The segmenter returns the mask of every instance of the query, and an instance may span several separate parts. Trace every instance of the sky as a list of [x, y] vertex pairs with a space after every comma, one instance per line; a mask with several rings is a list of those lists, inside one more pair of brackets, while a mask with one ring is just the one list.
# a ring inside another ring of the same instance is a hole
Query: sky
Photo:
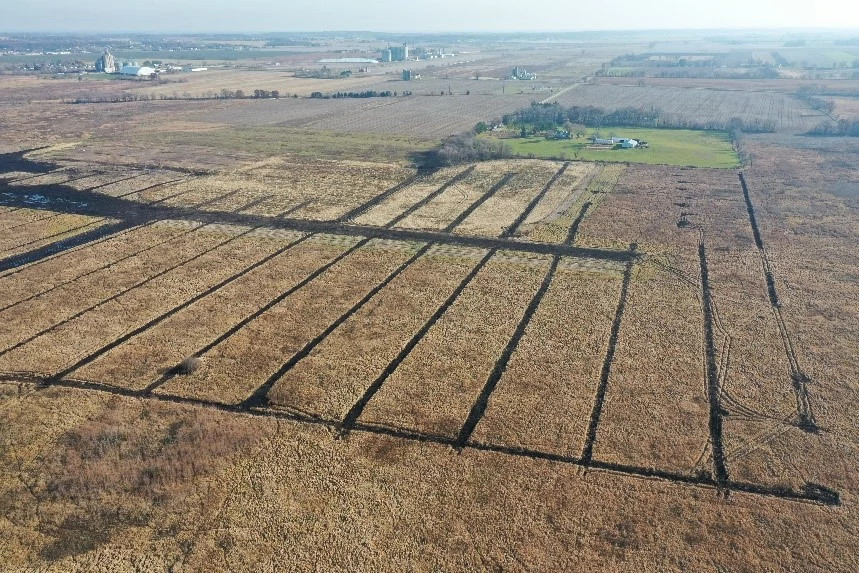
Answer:
[[385, 32], [453, 32], [554, 31], [656, 29], [774, 28], [859, 28], [859, 0], [449, 0], [223, 0], [0, 0], [0, 31], [89, 32], [143, 31], [158, 32], [252, 32], [358, 30]]

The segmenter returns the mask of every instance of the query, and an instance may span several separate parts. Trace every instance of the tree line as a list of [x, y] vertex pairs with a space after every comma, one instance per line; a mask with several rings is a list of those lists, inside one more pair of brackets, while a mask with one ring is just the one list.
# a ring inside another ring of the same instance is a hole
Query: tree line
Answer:
[[558, 102], [546, 103], [533, 102], [530, 106], [504, 116], [503, 123], [523, 130], [542, 131], [554, 130], [568, 124], [579, 124], [596, 128], [617, 126], [632, 127], [652, 127], [676, 129], [692, 129], [716, 131], [731, 131], [738, 130], [748, 133], [771, 133], [776, 131], [776, 122], [772, 120], [753, 119], [745, 120], [735, 117], [727, 121], [715, 120], [702, 122], [675, 115], [668, 115], [655, 108], [638, 108], [628, 107], [610, 110], [593, 106], [581, 106], [563, 107]]
[[366, 90], [368, 91], [356, 92], [339, 92], [329, 95], [318, 91], [312, 92], [310, 97], [313, 99], [330, 99], [353, 98], [364, 98], [391, 97], [408, 96], [412, 95], [412, 91], [405, 91], [401, 92], [393, 91], [384, 91]]

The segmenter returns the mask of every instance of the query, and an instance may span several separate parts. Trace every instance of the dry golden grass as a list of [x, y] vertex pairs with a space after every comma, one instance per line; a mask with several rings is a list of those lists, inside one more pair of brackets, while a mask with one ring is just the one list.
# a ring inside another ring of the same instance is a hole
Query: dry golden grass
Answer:
[[[611, 192], [625, 169], [624, 165], [609, 164], [596, 166], [596, 170], [570, 184], [569, 180], [564, 182], [572, 188], [568, 195], [551, 211], [540, 220], [532, 223], [526, 231], [528, 239], [540, 242], [563, 242], [567, 237], [570, 228], [581, 212], [583, 206], [587, 201], [592, 204], [588, 211], [594, 210], [604, 197]], [[585, 189], [579, 189], [579, 185], [586, 185]]]
[[316, 269], [342, 252], [342, 247], [311, 239], [292, 248], [251, 272], [108, 353], [79, 371], [78, 375], [82, 378], [139, 390], [144, 388], [181, 361], [218, 337], [227, 328], [247, 317], [281, 293], [299, 282]]
[[[226, 244], [139, 287], [106, 302], [98, 307], [52, 330], [23, 346], [0, 357], [0, 368], [7, 371], [17, 371], [50, 373], [58, 371], [138, 325], [142, 324], [220, 281], [276, 249], [280, 243], [245, 236]], [[205, 241], [215, 245], [237, 233], [238, 229], [224, 228], [209, 228]]]
[[354, 220], [359, 224], [374, 225], [380, 226], [388, 223], [400, 214], [424, 198], [461, 172], [461, 167], [454, 168], [443, 168], [427, 176], [421, 178], [394, 194], [385, 201], [376, 206]]
[[535, 264], [524, 264], [488, 262], [454, 303], [389, 378], [379, 392], [367, 406], [361, 419], [366, 422], [405, 427], [433, 434], [456, 435], [487, 379], [491, 370], [548, 269], [548, 260], [544, 259]]
[[[595, 203], [580, 228], [580, 244], [623, 248], [635, 241], [642, 255], [633, 277], [594, 452], [595, 458], [691, 474], [710, 465], [693, 465], [707, 438], [697, 240], [703, 228], [718, 319], [717, 343], [722, 363], [725, 450], [730, 478], [772, 486], [820, 483], [841, 493], [842, 506], [830, 507], [733, 492], [727, 502], [707, 488], [501, 453], [477, 451], [356, 431], [338, 441], [329, 427], [72, 389], [40, 389], [28, 383], [0, 382], [0, 561], [10, 570], [186, 569], [461, 570], [722, 570], [851, 571], [854, 566], [859, 426], [855, 417], [859, 311], [855, 168], [838, 142], [827, 151], [785, 149], [757, 141], [746, 174], [776, 281], [782, 312], [804, 371], [820, 433], [810, 434], [763, 415], [749, 415], [726, 397], [764, 415], [791, 413], [793, 393], [735, 171], [627, 166], [607, 195], [577, 192], [590, 165], [573, 163], [539, 207], [532, 239], [560, 240], [585, 199]], [[586, 427], [619, 286], [618, 265], [566, 259], [491, 399], [474, 439], [577, 456]], [[320, 203], [299, 216], [329, 218], [346, 212], [411, 174], [403, 167], [283, 160], [242, 152], [194, 154], [186, 147], [134, 148], [118, 141], [157, 114], [121, 119], [146, 108], [135, 104], [120, 108], [30, 107], [20, 116], [0, 108], [5, 134], [19, 142], [69, 140], [83, 132], [116, 131], [109, 145], [56, 150], [54, 154], [143, 163], [159, 158], [219, 172], [187, 186], [192, 192], [171, 204], [187, 206], [238, 189], [238, 195], [208, 207], [225, 210], [273, 192], [283, 197], [253, 210], [266, 215], [315, 197]], [[547, 267], [546, 258], [504, 252], [494, 258], [371, 401], [362, 420], [448, 434], [456, 433]], [[275, 405], [339, 418], [482, 255], [473, 249], [444, 245], [416, 263], [324, 341], [273, 389]], [[193, 374], [173, 380], [163, 391], [226, 402], [238, 402], [412, 253], [415, 246], [375, 241], [216, 348]], [[126, 388], [140, 388], [355, 240], [333, 241], [276, 259], [75, 374]], [[289, 231], [259, 231], [73, 322], [1, 359], [0, 370], [24, 369], [50, 374], [288, 242]], [[193, 225], [168, 220], [0, 278], [0, 305], [71, 278]], [[6, 317], [6, 337], [64, 315], [173, 257], [169, 251], [61, 289], [46, 307]], [[419, 182], [367, 214], [367, 221], [385, 222], [437, 187]], [[498, 208], [479, 231], [494, 234], [511, 214]], [[109, 196], [137, 188], [132, 180], [99, 189]], [[177, 190], [157, 188], [138, 195], [155, 201]], [[236, 231], [212, 227], [212, 238]], [[72, 173], [44, 177], [60, 184]], [[111, 181], [107, 174], [80, 182]], [[0, 227], [16, 214], [0, 214]], [[491, 163], [480, 168], [501, 175]]]
[[469, 235], [498, 236], [515, 221], [532, 199], [538, 195], [547, 183], [557, 171], [560, 165], [552, 162], [503, 161], [491, 163], [492, 169], [499, 179], [507, 173], [517, 173], [509, 181], [479, 207], [456, 228], [454, 232]]
[[470, 174], [450, 186], [423, 206], [395, 225], [396, 228], [428, 229], [440, 230], [446, 228], [465, 209], [485, 193], [505, 175], [505, 171], [495, 171], [493, 164], [479, 164]]
[[632, 278], [594, 449], [595, 459], [647, 467], [662, 468], [689, 474], [700, 468], [711, 468], [706, 458], [697, 463], [709, 441], [707, 395], [704, 380], [704, 347], [701, 308], [696, 287], [687, 285], [664, 273], [646, 273]]
[[474, 439], [482, 442], [497, 443], [579, 457], [583, 446], [621, 284], [621, 272], [590, 273], [560, 269], [556, 275], [490, 400], [485, 416], [475, 430]]
[[408, 268], [358, 312], [329, 336], [306, 358], [290, 371], [272, 388], [269, 399], [275, 404], [318, 413], [331, 418], [342, 418], [345, 414], [414, 334], [444, 301], [474, 266], [483, 253], [475, 250], [473, 260], [446, 255], [434, 248]]
[[[203, 356], [203, 366], [192, 375], [174, 379], [162, 386], [161, 392], [234, 403], [246, 398], [298, 350], [346, 311], [379, 282], [408, 258], [411, 253], [402, 247], [393, 248], [377, 242], [369, 244], [355, 252], [275, 306], [259, 316], [244, 328]], [[343, 252], [352, 244], [343, 244]]]
[[[142, 225], [99, 243], [71, 250], [34, 266], [19, 270], [13, 274], [0, 275], [0, 306], [4, 307], [43, 291], [73, 280], [82, 275], [94, 271], [107, 264], [127, 256], [131, 256], [160, 240], [167, 240], [184, 230], [180, 228], [170, 228], [163, 224]], [[137, 264], [145, 264], [145, 260], [141, 258]]]

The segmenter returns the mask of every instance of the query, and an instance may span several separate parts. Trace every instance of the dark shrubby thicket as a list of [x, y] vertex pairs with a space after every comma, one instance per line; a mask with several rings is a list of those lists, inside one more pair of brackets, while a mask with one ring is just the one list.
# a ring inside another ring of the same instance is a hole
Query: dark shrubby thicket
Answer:
[[614, 126], [637, 127], [651, 127], [724, 131], [740, 130], [747, 133], [773, 133], [777, 127], [773, 120], [743, 120], [734, 117], [728, 121], [719, 121], [701, 122], [675, 116], [663, 114], [660, 110], [628, 107], [610, 111], [592, 106], [576, 106], [565, 108], [556, 102], [544, 104], [532, 102], [531, 106], [503, 116], [504, 125], [519, 127], [528, 127], [537, 131], [546, 131], [562, 126], [566, 123], [580, 124], [590, 127], [609, 127]]
[[813, 135], [838, 136], [859, 137], [859, 120], [853, 120], [841, 119], [837, 121], [828, 121], [820, 124], [808, 132]]
[[470, 135], [459, 135], [445, 138], [437, 148], [417, 154], [414, 159], [417, 165], [422, 168], [435, 168], [465, 163], [509, 158], [513, 156], [512, 148], [504, 142], [477, 138]]

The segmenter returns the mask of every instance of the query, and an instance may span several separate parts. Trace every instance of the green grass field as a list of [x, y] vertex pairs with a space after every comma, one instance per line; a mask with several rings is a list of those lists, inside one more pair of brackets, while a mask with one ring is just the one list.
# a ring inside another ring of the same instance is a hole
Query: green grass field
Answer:
[[[611, 128], [601, 130], [601, 136], [606, 138], [612, 135], [648, 141], [649, 148], [623, 149], [588, 149], [590, 133], [586, 137], [567, 140], [549, 140], [543, 137], [514, 138], [506, 139], [517, 156], [556, 159], [638, 163], [718, 168], [735, 168], [740, 166], [739, 158], [733, 148], [730, 136], [726, 133], [689, 130], [630, 128]], [[495, 137], [491, 134], [485, 137]]]

